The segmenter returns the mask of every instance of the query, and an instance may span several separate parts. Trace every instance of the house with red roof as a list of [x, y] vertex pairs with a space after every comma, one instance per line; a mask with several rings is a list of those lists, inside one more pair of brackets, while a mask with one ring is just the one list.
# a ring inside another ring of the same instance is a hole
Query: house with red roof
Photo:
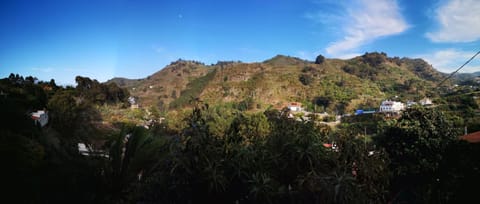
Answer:
[[43, 127], [48, 123], [48, 113], [46, 111], [42, 110], [39, 110], [36, 112], [31, 113], [31, 117], [33, 121], [34, 119], [35, 124], [39, 124], [42, 128]]

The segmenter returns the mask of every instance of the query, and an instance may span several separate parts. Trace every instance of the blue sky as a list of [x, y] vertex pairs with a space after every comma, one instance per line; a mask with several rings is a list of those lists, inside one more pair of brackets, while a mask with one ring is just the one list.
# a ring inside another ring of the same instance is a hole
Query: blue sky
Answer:
[[[381, 51], [391, 56], [423, 58], [440, 71], [450, 72], [456, 69], [480, 49], [480, 4], [475, 0], [424, 0], [420, 1], [400, 0], [247, 0], [238, 1], [206, 0], [201, 1], [163, 0], [152, 1], [138, 0], [31, 0], [1, 0], [0, 5], [0, 77], [6, 77], [11, 73], [18, 73], [25, 76], [32, 75], [42, 80], [54, 79], [60, 84], [74, 84], [74, 76], [81, 75], [97, 79], [102, 82], [114, 77], [142, 78], [152, 74], [178, 58], [202, 61], [208, 64], [224, 60], [240, 60], [246, 62], [262, 61], [281, 54], [312, 60], [319, 54], [332, 58], [348, 58], [368, 52]], [[461, 71], [468, 72], [480, 71], [479, 57]]]

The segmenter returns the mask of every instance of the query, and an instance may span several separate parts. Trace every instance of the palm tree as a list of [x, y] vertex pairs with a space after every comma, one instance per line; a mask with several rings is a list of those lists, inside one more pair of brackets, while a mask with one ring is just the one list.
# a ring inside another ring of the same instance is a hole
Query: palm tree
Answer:
[[[143, 127], [134, 127], [132, 128], [122, 128], [119, 134], [113, 136], [112, 140], [110, 142], [110, 152], [107, 164], [105, 170], [105, 176], [111, 201], [118, 202], [132, 199], [132, 194], [127, 192], [133, 191], [135, 186], [139, 184], [148, 177], [163, 159], [166, 152], [166, 139], [163, 137], [155, 137]], [[129, 199], [125, 195], [130, 195]]]

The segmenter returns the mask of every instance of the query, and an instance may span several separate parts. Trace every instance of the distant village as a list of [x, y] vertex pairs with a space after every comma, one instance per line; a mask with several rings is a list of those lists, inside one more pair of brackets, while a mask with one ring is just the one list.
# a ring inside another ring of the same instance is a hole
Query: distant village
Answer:
[[[321, 120], [317, 123], [333, 126], [340, 124], [343, 117], [347, 117], [370, 114], [382, 114], [386, 117], [400, 117], [403, 111], [413, 106], [434, 107], [435, 106], [431, 99], [427, 97], [417, 101], [408, 100], [405, 103], [398, 100], [398, 96], [392, 99], [388, 99], [383, 101], [379, 104], [378, 108], [358, 109], [352, 113], [348, 113], [341, 115], [332, 115], [326, 112], [322, 113], [316, 113], [305, 110], [301, 102], [291, 102], [282, 107], [287, 110], [288, 117], [300, 121], [307, 121], [311, 120], [311, 116], [314, 115]], [[97, 147], [83, 143], [78, 143], [78, 149], [81, 154], [87, 156], [93, 155], [105, 157], [109, 155], [103, 150]], [[48, 110], [38, 110], [30, 113], [30, 117], [36, 125], [42, 128], [48, 124], [49, 121]], [[480, 132], [468, 134], [466, 133], [460, 138], [472, 142], [476, 142], [480, 141]], [[136, 109], [140, 108], [138, 103], [137, 98], [130, 96], [128, 100], [131, 109]], [[166, 119], [162, 117], [157, 120], [153, 121], [152, 120], [146, 121], [141, 125], [148, 129], [151, 124], [155, 122], [161, 122]], [[325, 147], [335, 150], [336, 146], [334, 142], [332, 143], [324, 144]], [[128, 137], [126, 137], [127, 141]]]
[[[388, 99], [381, 102], [378, 109], [367, 109], [369, 110], [357, 109], [353, 115], [371, 114], [378, 113], [383, 114], [386, 116], [399, 116], [404, 109], [417, 105], [420, 105], [426, 107], [433, 107], [434, 105], [430, 98], [425, 98], [417, 102], [409, 100], [405, 103], [398, 101]], [[314, 113], [306, 111], [299, 102], [290, 102], [286, 108], [290, 111], [289, 116], [290, 118], [294, 118], [297, 113], [301, 113], [303, 116], [308, 116], [312, 114], [315, 114], [320, 117], [326, 117], [330, 115], [326, 113]], [[337, 121], [339, 121], [343, 117], [351, 116], [353, 114], [344, 114], [342, 115], [336, 115]], [[302, 118], [308, 120], [307, 117]]]

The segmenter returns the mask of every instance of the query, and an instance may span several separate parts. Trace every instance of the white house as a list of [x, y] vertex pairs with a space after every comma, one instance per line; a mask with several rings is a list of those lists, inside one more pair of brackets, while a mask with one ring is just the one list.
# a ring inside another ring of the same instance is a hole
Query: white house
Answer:
[[48, 122], [48, 113], [46, 111], [42, 110], [39, 110], [36, 112], [31, 113], [31, 117], [35, 122], [35, 124], [39, 123], [41, 127], [44, 127]]
[[410, 107], [413, 106], [417, 104], [417, 102], [409, 100], [409, 102], [408, 100], [406, 105], [408, 106], [406, 107]]
[[401, 102], [386, 100], [387, 101], [383, 101], [380, 106], [379, 112], [388, 113], [398, 113], [403, 110], [405, 109], [405, 104]]
[[296, 102], [293, 102], [289, 104], [288, 107], [289, 110], [295, 112], [302, 111], [303, 109], [301, 108], [301, 104]]
[[432, 100], [428, 98], [425, 98], [421, 100], [420, 99], [419, 103], [424, 106], [426, 106], [433, 105], [433, 104]]
[[86, 144], [82, 143], [78, 143], [77, 146], [78, 144], [78, 149], [80, 153], [81, 154], [85, 156], [89, 156], [89, 154], [90, 150], [87, 148]]
[[131, 96], [128, 98], [128, 102], [133, 105], [134, 104], [136, 104], [136, 100], [135, 97]]
[[128, 98], [128, 101], [131, 105], [131, 109], [138, 109], [139, 107], [139, 105], [138, 105], [135, 97], [131, 96]]

